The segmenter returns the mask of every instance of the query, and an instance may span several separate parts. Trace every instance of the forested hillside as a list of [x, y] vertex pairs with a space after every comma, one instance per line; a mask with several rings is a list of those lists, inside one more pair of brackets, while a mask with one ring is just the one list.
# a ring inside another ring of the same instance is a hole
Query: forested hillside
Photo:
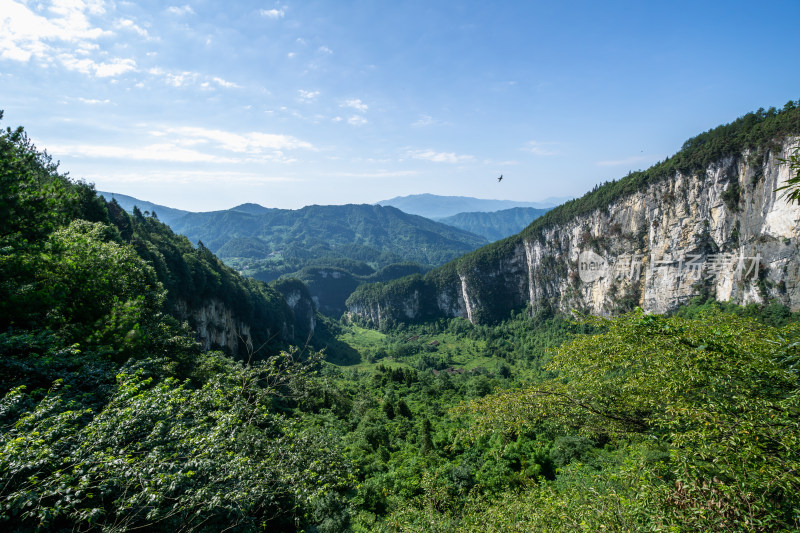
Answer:
[[394, 208], [368, 205], [308, 206], [298, 210], [271, 209], [253, 204], [245, 204], [228, 210], [205, 213], [189, 213], [172, 220], [171, 227], [194, 242], [201, 242], [225, 262], [246, 276], [269, 282], [282, 277], [294, 277], [306, 282], [320, 311], [337, 318], [346, 310], [345, 301], [358, 285], [365, 282], [385, 281], [413, 273], [421, 273], [474, 249], [487, 242], [484, 238], [457, 228], [405, 213]]
[[539, 209], [531, 207], [519, 207], [491, 212], [466, 212], [440, 219], [438, 221], [482, 236], [492, 242], [511, 236], [521, 231], [539, 217], [545, 214], [550, 209]]
[[[70, 333], [67, 339], [76, 340], [104, 324], [111, 329], [103, 335], [126, 333], [131, 341], [148, 339], [151, 335], [140, 330], [146, 322], [160, 316], [176, 323], [186, 321], [206, 347], [224, 348], [234, 354], [244, 354], [252, 347], [267, 343], [275, 347], [293, 342], [294, 316], [281, 295], [267, 285], [243, 278], [225, 265], [204, 246], [195, 247], [184, 237], [176, 235], [166, 225], [136, 209], [129, 215], [114, 201], [108, 203], [96, 196], [92, 186], [62, 177], [46, 154], [37, 152], [21, 129], [4, 133], [2, 229], [5, 255], [2, 295], [2, 328], [26, 326], [30, 324]], [[219, 316], [209, 316], [211, 306], [219, 311]]]
[[[671, 318], [635, 312], [615, 319], [570, 318], [541, 311], [514, 313], [496, 325], [474, 325], [459, 317], [371, 330], [314, 316], [307, 288], [298, 280], [280, 280], [272, 287], [237, 276], [207, 249], [175, 235], [156, 219], [98, 200], [92, 186], [65, 178], [19, 129], [0, 132], [0, 525], [7, 531], [358, 531], [790, 531], [800, 529], [800, 316], [780, 304], [739, 306], [698, 299]], [[211, 299], [249, 321], [252, 339], [239, 354], [205, 350], [193, 330], [172, 315]], [[337, 365], [309, 349], [303, 335], [273, 337], [273, 324], [309, 313]]]
[[195, 241], [201, 241], [213, 251], [226, 258], [268, 259], [260, 253], [273, 254], [272, 260], [343, 258], [370, 263], [379, 268], [395, 262], [412, 261], [425, 265], [438, 265], [474, 249], [486, 242], [482, 238], [461, 230], [387, 207], [351, 204], [340, 206], [307, 206], [299, 210], [265, 209], [259, 213], [240, 208], [210, 213], [190, 213], [173, 222], [173, 229]]

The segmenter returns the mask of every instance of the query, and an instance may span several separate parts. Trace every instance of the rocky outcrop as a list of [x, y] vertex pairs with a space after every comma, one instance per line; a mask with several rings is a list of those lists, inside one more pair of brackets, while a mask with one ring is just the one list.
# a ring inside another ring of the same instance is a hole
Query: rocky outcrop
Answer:
[[283, 295], [294, 315], [296, 324], [300, 326], [303, 331], [307, 331], [309, 334], [313, 335], [316, 326], [315, 307], [313, 299], [308, 295], [308, 291], [292, 290]]
[[314, 333], [316, 328], [316, 316], [317, 308], [307, 286], [299, 280], [290, 278], [276, 281], [272, 285], [275, 290], [283, 297], [292, 313], [294, 321], [290, 328], [291, 336], [298, 342], [307, 342]]
[[[789, 166], [781, 162], [795, 142], [787, 141], [784, 145], [757, 158], [751, 152], [725, 159], [701, 172], [688, 175], [681, 174], [614, 202], [605, 209], [575, 219], [570, 224], [544, 229], [538, 237], [521, 240], [528, 258], [530, 303], [534, 305], [543, 300], [553, 300], [559, 310], [566, 311], [575, 308], [595, 314], [610, 314], [637, 305], [648, 311], [663, 313], [674, 309], [700, 294], [743, 304], [777, 299], [795, 310], [800, 309], [800, 206], [788, 204], [776, 191], [790, 176]], [[547, 256], [561, 264], [565, 276], [558, 276]]]
[[191, 306], [185, 301], [179, 300], [176, 306], [175, 315], [179, 320], [188, 322], [204, 350], [221, 349], [235, 355], [246, 356], [256, 353], [265, 343], [292, 344], [307, 342], [314, 333], [316, 325], [316, 311], [307, 290], [301, 283], [296, 283], [302, 288], [291, 290], [282, 295], [286, 303], [280, 302], [281, 307], [286, 307], [286, 312], [265, 317], [254, 314], [252, 322], [244, 321], [219, 299], [211, 299], [204, 301], [199, 305]]
[[[519, 235], [469, 254], [426, 279], [426, 295], [409, 291], [388, 290], [356, 293], [348, 301], [348, 315], [381, 327], [387, 320], [420, 320], [433, 315], [443, 317], [461, 316], [475, 323], [503, 319], [514, 309], [547, 307], [564, 312], [575, 310], [606, 316], [641, 306], [644, 310], [663, 313], [674, 309], [700, 294], [743, 304], [777, 299], [794, 310], [800, 310], [800, 206], [788, 203], [777, 190], [790, 176], [789, 166], [783, 161], [799, 143], [793, 136], [760, 151], [748, 150], [722, 158], [694, 172], [678, 172], [560, 223], [535, 223]], [[433, 309], [425, 309], [419, 302], [431, 300]]]
[[253, 351], [253, 342], [250, 325], [242, 322], [235, 318], [231, 310], [226, 307], [221, 301], [214, 299], [204, 302], [200, 307], [189, 307], [185, 301], [179, 301], [177, 305], [177, 314], [179, 319], [188, 322], [195, 331], [197, 339], [201, 344], [204, 350], [217, 349], [222, 349], [234, 354], [247, 353]]

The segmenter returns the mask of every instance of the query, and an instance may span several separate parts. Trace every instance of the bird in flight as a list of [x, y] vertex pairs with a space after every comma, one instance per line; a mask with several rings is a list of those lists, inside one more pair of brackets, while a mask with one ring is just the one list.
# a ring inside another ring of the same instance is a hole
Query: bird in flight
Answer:
[[503, 178], [503, 177], [502, 173], [498, 178], [498, 182], [501, 182]]

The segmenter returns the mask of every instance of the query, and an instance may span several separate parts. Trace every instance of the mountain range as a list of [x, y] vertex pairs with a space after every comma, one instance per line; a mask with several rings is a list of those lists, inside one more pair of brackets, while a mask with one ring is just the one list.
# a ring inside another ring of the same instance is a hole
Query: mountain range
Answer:
[[[204, 246], [241, 273], [268, 282], [283, 276], [297, 277], [307, 284], [319, 310], [337, 316], [344, 312], [346, 299], [360, 283], [384, 281], [412, 273], [423, 273], [490, 242], [517, 233], [547, 209], [517, 207], [492, 213], [477, 212], [461, 213], [440, 222], [404, 212], [394, 207], [378, 205], [309, 206], [296, 210], [269, 208], [253, 203], [247, 203], [225, 210], [209, 212], [192, 212], [168, 207], [122, 194], [100, 191], [99, 195], [117, 202], [125, 211], [133, 212], [135, 207], [167, 224], [175, 231]], [[405, 206], [422, 206], [438, 201], [445, 205], [490, 208], [509, 202], [460, 197], [438, 197], [431, 194], [405, 198]]]
[[497, 241], [520, 232], [532, 222], [547, 212], [550, 208], [517, 207], [493, 212], [471, 212], [459, 213], [449, 217], [438, 219], [439, 222], [459, 228], [484, 237], [491, 242]]
[[558, 198], [549, 198], [540, 202], [523, 202], [504, 200], [481, 199], [461, 196], [444, 196], [425, 193], [398, 197], [376, 202], [380, 205], [392, 206], [411, 214], [414, 214], [437, 220], [463, 213], [474, 212], [491, 212], [509, 209], [517, 207], [531, 207], [539, 209], [551, 208], [570, 199], [570, 197]]

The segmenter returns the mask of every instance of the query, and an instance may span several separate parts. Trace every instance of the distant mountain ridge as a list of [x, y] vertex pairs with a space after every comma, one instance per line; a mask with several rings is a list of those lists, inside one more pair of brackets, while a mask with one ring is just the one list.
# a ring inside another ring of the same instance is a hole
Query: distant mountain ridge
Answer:
[[518, 207], [494, 212], [473, 212], [461, 213], [447, 218], [439, 219], [439, 222], [459, 228], [484, 237], [491, 241], [496, 241], [518, 233], [528, 226], [532, 221], [546, 213], [550, 209], [541, 209], [530, 207]]
[[307, 284], [319, 310], [337, 316], [345, 310], [344, 302], [357, 285], [365, 281], [384, 281], [415, 272], [422, 273], [486, 244], [488, 239], [459, 228], [407, 213], [390, 206], [369, 205], [307, 206], [296, 210], [268, 208], [250, 202], [230, 209], [210, 212], [187, 212], [170, 208], [124, 195], [100, 192], [107, 199], [115, 199], [125, 210], [132, 211], [135, 205], [142, 211], [154, 212], [175, 231], [204, 246], [240, 273], [268, 282], [289, 276], [298, 278]]
[[395, 207], [409, 214], [414, 214], [437, 220], [468, 212], [491, 212], [520, 207], [531, 207], [539, 209], [551, 208], [569, 199], [570, 198], [549, 198], [541, 202], [523, 202], [507, 200], [482, 199], [462, 196], [443, 196], [426, 193], [397, 197], [377, 202], [378, 205]]
[[[172, 222], [173, 229], [195, 241], [202, 241], [213, 253], [224, 249], [229, 242], [255, 239], [265, 244], [271, 253], [283, 253], [289, 248], [301, 248], [307, 253], [340, 251], [342, 256], [384, 266], [397, 260], [417, 262], [424, 265], [438, 265], [485, 244], [486, 240], [467, 231], [403, 212], [393, 207], [361, 204], [327, 206], [313, 205], [296, 210], [263, 208], [260, 214], [253, 214], [252, 207], [242, 210], [234, 209], [204, 213], [189, 213]], [[233, 257], [238, 251], [229, 249], [224, 251], [227, 257]], [[252, 251], [254, 243], [249, 240], [248, 249]], [[387, 258], [381, 259], [381, 254], [388, 254]]]
[[156, 213], [158, 219], [168, 225], [173, 221], [189, 213], [189, 211], [173, 208], [157, 204], [130, 196], [122, 194], [103, 191], [97, 191], [97, 196], [103, 196], [108, 201], [116, 200], [119, 205], [127, 212], [132, 212], [134, 206], [138, 207], [142, 212], [147, 211], [151, 213]]

